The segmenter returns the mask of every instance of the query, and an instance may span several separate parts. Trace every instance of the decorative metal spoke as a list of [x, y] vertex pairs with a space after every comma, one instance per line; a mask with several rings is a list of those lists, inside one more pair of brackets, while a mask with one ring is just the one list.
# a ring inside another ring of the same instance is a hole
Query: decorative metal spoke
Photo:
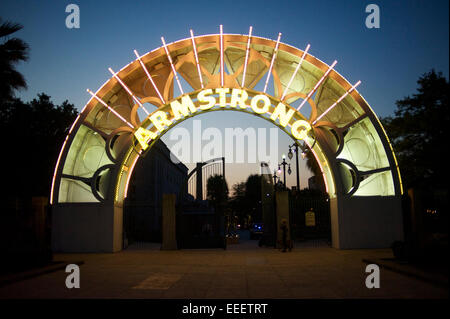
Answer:
[[322, 118], [338, 104], [349, 94], [362, 82], [360, 81], [359, 81], [354, 85], [353, 85], [351, 89], [350, 89], [344, 94], [334, 103], [326, 110], [312, 123], [313, 125], [317, 122]]
[[198, 72], [201, 86], [201, 88], [205, 88], [204, 87], [201, 70], [199, 60], [196, 46], [195, 41], [195, 40], [192, 28], [190, 31], [193, 48], [195, 58]]
[[296, 75], [301, 66], [304, 59], [310, 47], [310, 44], [308, 44], [297, 66], [288, 83], [288, 84], [285, 89], [281, 98], [282, 102], [283, 101]]
[[282, 34], [280, 33], [279, 32], [278, 37], [275, 47], [271, 62], [266, 80], [263, 92], [266, 93], [267, 88], [272, 70], [276, 56], [277, 56], [278, 49], [281, 37]]
[[175, 68], [173, 64], [173, 62], [167, 47], [164, 37], [161, 37], [162, 43], [170, 64], [174, 75], [178, 85], [180, 91], [182, 95], [184, 94], [178, 75]]
[[297, 109], [297, 111], [299, 111], [307, 101], [314, 93], [320, 85], [328, 75], [336, 64], [337, 64], [337, 61], [335, 60], [322, 77], [317, 83], [314, 88], [313, 88]]
[[91, 90], [87, 89], [87, 93], [88, 92], [97, 100], [103, 105], [107, 108], [121, 120], [127, 124], [130, 127], [134, 129], [136, 128], [130, 123], [116, 111], [111, 107], [107, 104], [93, 92]]
[[108, 69], [113, 76], [121, 85], [133, 99], [146, 113], [148, 115], [150, 114], [140, 101], [134, 94], [119, 77], [111, 68], [108, 68]]
[[250, 26], [248, 37], [246, 52], [245, 60], [244, 65], [243, 75], [241, 83], [241, 87], [244, 87], [245, 85], [245, 81], [246, 73], [248, 62], [250, 46], [251, 42], [252, 26]]
[[165, 101], [163, 97], [157, 87], [147, 69], [142, 61], [142, 60], [137, 51], [135, 49], [134, 52], [140, 64], [147, 76], [153, 87], [158, 95], [158, 96], [163, 104], [165, 104]]

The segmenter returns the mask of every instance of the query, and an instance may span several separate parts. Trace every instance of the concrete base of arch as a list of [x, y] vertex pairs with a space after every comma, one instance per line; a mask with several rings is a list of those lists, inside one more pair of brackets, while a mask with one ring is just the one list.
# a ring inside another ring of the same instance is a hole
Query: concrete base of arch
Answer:
[[123, 209], [119, 206], [115, 206], [111, 203], [72, 203], [68, 204], [59, 204], [52, 207], [52, 250], [55, 252], [117, 252], [122, 250], [123, 240]]
[[400, 196], [355, 196], [351, 197], [333, 198], [330, 203], [332, 238], [332, 247], [340, 249], [384, 248], [390, 247], [395, 240], [403, 240], [403, 221]]

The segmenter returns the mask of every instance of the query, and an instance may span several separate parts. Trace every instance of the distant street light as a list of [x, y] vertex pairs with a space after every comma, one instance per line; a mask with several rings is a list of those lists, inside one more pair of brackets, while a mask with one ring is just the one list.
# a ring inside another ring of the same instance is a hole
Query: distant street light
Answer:
[[277, 178], [277, 172], [278, 171], [274, 170], [273, 179], [274, 189], [276, 189], [277, 180], [278, 176]]
[[[289, 145], [289, 149], [288, 156], [290, 160], [293, 158], [293, 153], [292, 148], [294, 148], [294, 150], [296, 157], [296, 177], [297, 189], [299, 192], [300, 188], [299, 175], [299, 171], [298, 150], [298, 145], [299, 144], [295, 143], [291, 145]], [[291, 174], [290, 167], [288, 173]], [[303, 155], [302, 156], [303, 158]]]
[[286, 162], [286, 157], [284, 153], [282, 156], [283, 161], [282, 162], [282, 163], [278, 165], [278, 170], [281, 174], [281, 165], [283, 166], [283, 182], [285, 189], [286, 187], [286, 165], [289, 165], [289, 169], [290, 169], [290, 165]]

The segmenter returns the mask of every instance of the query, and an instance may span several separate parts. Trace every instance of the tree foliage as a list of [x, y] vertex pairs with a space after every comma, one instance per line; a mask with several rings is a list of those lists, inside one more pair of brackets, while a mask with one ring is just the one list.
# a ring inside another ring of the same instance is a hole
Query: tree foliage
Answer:
[[10, 38], [12, 34], [22, 29], [22, 25], [9, 22], [2, 22], [0, 17], [0, 87], [0, 101], [11, 100], [14, 96], [14, 92], [15, 90], [27, 87], [26, 82], [22, 74], [16, 70], [16, 64], [21, 61], [27, 61], [28, 59], [29, 48], [27, 44], [20, 39], [14, 37]]
[[27, 87], [24, 77], [15, 68], [18, 62], [28, 60], [29, 48], [27, 44], [20, 39], [11, 36], [16, 32], [22, 29], [22, 25], [9, 22], [2, 22], [0, 18], [0, 135], [2, 139], [2, 154], [0, 162], [4, 172], [3, 176], [2, 193], [10, 197], [49, 196], [50, 187], [54, 169], [61, 146], [77, 114], [74, 105], [66, 101], [59, 105], [55, 105], [46, 94], [42, 93], [30, 102], [26, 103], [15, 97], [15, 90]]
[[432, 70], [419, 78], [418, 83], [417, 93], [397, 101], [394, 115], [381, 119], [393, 145], [398, 160], [403, 182], [408, 188], [425, 182], [437, 185], [446, 185], [448, 178], [447, 158], [448, 138], [447, 130], [450, 126], [449, 97], [449, 82], [441, 73]]
[[209, 177], [207, 181], [207, 197], [208, 199], [216, 210], [222, 210], [227, 203], [228, 199], [228, 186], [222, 175], [217, 175], [217, 174]]
[[261, 175], [256, 174], [252, 174], [247, 178], [246, 182], [237, 183], [233, 185], [233, 193], [231, 198], [230, 203], [231, 208], [236, 215], [242, 220], [249, 215], [254, 220], [261, 220], [262, 216], [261, 199], [261, 192], [262, 188], [261, 185], [262, 179]]
[[245, 195], [246, 201], [249, 201], [250, 208], [256, 208], [256, 204], [261, 201], [261, 182], [262, 178], [261, 175], [255, 174], [253, 174], [249, 176], [248, 177], [245, 184]]
[[232, 194], [229, 203], [230, 207], [233, 212], [239, 219], [243, 220], [244, 216], [245, 218], [245, 213], [246, 213], [244, 209], [246, 200], [245, 195], [245, 182], [241, 182], [234, 184], [232, 187]]
[[3, 149], [1, 160], [1, 166], [4, 170], [4, 176], [7, 182], [2, 184], [6, 187], [4, 192], [12, 196], [48, 196], [54, 169], [61, 146], [67, 133], [77, 114], [75, 107], [67, 101], [55, 106], [48, 95], [43, 93], [27, 104], [16, 98], [5, 101], [0, 101], [0, 133], [2, 137]]

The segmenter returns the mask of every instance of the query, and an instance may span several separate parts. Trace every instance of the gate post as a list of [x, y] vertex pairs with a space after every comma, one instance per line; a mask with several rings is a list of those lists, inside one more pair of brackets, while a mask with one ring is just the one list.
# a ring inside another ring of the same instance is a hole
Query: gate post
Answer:
[[176, 211], [175, 207], [176, 199], [176, 194], [163, 194], [162, 203], [162, 241], [161, 250], [177, 250], [176, 233]]
[[282, 233], [280, 229], [281, 223], [283, 219], [286, 219], [288, 228], [288, 240], [290, 237], [290, 233], [289, 208], [289, 195], [288, 191], [276, 191], [276, 230], [277, 237], [276, 248], [280, 248], [282, 240]]

